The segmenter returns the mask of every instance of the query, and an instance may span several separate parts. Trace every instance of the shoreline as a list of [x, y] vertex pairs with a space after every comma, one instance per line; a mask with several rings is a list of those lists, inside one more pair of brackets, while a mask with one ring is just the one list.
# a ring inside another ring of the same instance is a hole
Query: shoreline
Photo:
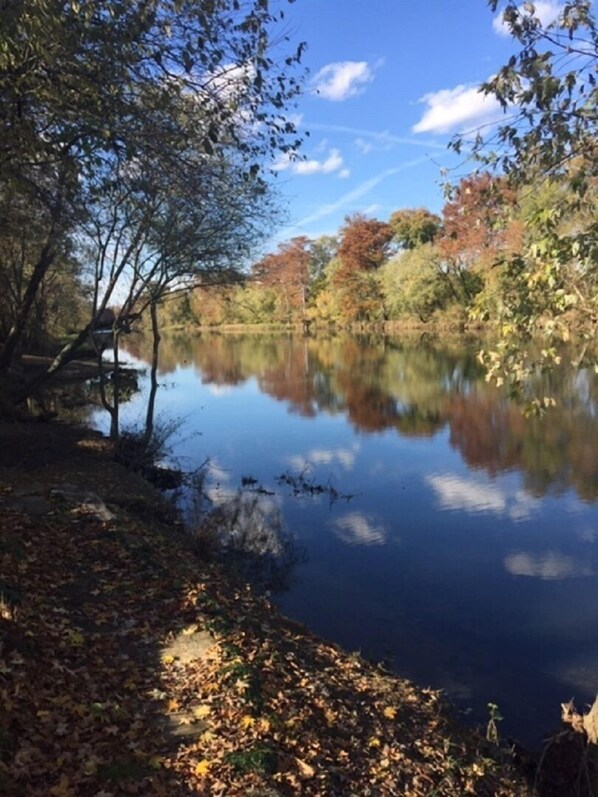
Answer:
[[[507, 753], [453, 719], [439, 692], [416, 686], [324, 640], [280, 614], [276, 608], [230, 576], [225, 567], [201, 559], [172, 508], [145, 480], [113, 461], [110, 442], [97, 433], [62, 423], [37, 424], [0, 422], [0, 506], [3, 512], [2, 605], [0, 624], [4, 639], [0, 657], [9, 707], [0, 754], [0, 782], [8, 795], [39, 794], [157, 794], [370, 795], [429, 794], [532, 795], [532, 790], [512, 767]], [[96, 497], [109, 514], [98, 516]]]

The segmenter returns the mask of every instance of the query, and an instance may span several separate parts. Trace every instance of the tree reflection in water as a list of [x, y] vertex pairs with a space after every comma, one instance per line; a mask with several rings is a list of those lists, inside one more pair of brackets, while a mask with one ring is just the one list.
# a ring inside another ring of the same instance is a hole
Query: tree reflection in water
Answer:
[[209, 486], [210, 470], [209, 464], [192, 477], [192, 489], [187, 506], [188, 524], [195, 536], [203, 553], [226, 561], [227, 567], [235, 571], [239, 578], [250, 583], [258, 591], [282, 592], [289, 588], [295, 566], [305, 560], [305, 552], [287, 530], [274, 494], [261, 488], [253, 479], [242, 480], [247, 483], [233, 493]]
[[[471, 468], [483, 469], [491, 476], [514, 469], [523, 473], [526, 488], [533, 495], [561, 494], [572, 487], [584, 501], [598, 498], [598, 380], [590, 371], [558, 370], [549, 375], [539, 375], [535, 390], [557, 397], [558, 404], [546, 419], [523, 418], [520, 408], [511, 402], [506, 394], [485, 382], [483, 371], [476, 358], [479, 341], [415, 339], [375, 336], [304, 337], [298, 334], [208, 334], [164, 337], [160, 357], [160, 373], [169, 373], [188, 363], [195, 367], [203, 383], [219, 387], [240, 385], [254, 379], [262, 393], [287, 404], [290, 412], [304, 417], [344, 414], [357, 432], [373, 433], [395, 429], [400, 436], [414, 438], [430, 437], [447, 428], [451, 445]], [[133, 353], [142, 358], [149, 356], [149, 343], [137, 340]]]

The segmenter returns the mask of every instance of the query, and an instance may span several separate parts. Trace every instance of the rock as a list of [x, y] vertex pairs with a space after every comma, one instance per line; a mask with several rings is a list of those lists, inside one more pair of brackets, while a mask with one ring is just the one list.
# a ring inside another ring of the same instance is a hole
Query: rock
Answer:
[[77, 509], [103, 522], [107, 522], [116, 519], [116, 515], [110, 511], [100, 497], [91, 491], [71, 484], [62, 484], [57, 486], [52, 489], [50, 494], [75, 505]]
[[204, 658], [207, 652], [214, 644], [214, 639], [208, 631], [202, 630], [198, 630], [189, 634], [184, 631], [175, 637], [173, 641], [163, 648], [162, 653], [163, 660], [169, 657], [177, 660], [182, 664], [187, 664], [196, 660]]
[[208, 729], [209, 725], [205, 720], [195, 718], [192, 713], [180, 711], [172, 713], [166, 718], [168, 722], [168, 732], [173, 736], [177, 738], [193, 737], [197, 738], [199, 734]]

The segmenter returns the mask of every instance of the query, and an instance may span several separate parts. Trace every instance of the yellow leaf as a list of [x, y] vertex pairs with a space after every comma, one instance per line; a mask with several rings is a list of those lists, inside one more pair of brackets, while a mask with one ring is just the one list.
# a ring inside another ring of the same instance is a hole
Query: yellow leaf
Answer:
[[381, 740], [375, 737], [371, 737], [368, 742], [368, 746], [372, 748], [379, 748], [381, 745]]
[[199, 738], [199, 742], [207, 744], [216, 739], [216, 735], [211, 731], [207, 730], [201, 734]]
[[396, 717], [397, 709], [389, 706], [384, 708], [383, 713], [384, 717], [388, 719], [393, 719]]
[[205, 705], [201, 705], [193, 710], [193, 714], [196, 719], [202, 719], [208, 717], [211, 712], [210, 706]]
[[311, 778], [315, 775], [315, 771], [313, 767], [308, 764], [304, 761], [297, 757], [294, 758], [296, 762], [300, 773], [300, 777], [307, 779]]
[[189, 636], [195, 633], [198, 629], [198, 625], [196, 623], [187, 627], [182, 630], [182, 634], [186, 636]]
[[162, 657], [162, 660], [164, 664], [170, 664], [174, 662], [174, 657], [171, 655], [166, 655]]
[[81, 647], [85, 642], [85, 637], [81, 633], [73, 631], [68, 631], [68, 639], [70, 644], [75, 647]]
[[271, 724], [269, 720], [265, 718], [260, 718], [259, 723], [259, 729], [265, 733], [269, 732], [271, 728]]
[[195, 768], [195, 774], [201, 777], [206, 775], [212, 763], [205, 759], [204, 759], [198, 763]]
[[170, 699], [168, 703], [167, 710], [169, 712], [176, 712], [179, 708], [179, 701], [175, 699]]
[[254, 725], [255, 723], [255, 718], [249, 715], [244, 715], [241, 719], [240, 725], [241, 723], [242, 728], [247, 729]]

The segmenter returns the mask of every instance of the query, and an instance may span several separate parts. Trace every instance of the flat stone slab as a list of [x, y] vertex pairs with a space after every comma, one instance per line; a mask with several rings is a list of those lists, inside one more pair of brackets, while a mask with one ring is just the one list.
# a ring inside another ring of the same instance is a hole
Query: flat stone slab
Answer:
[[100, 497], [96, 494], [88, 489], [65, 483], [54, 487], [51, 491], [51, 495], [62, 499], [73, 504], [83, 513], [91, 515], [100, 521], [107, 522], [116, 519], [116, 515], [110, 511]]
[[162, 649], [162, 660], [169, 657], [178, 661], [182, 664], [187, 664], [204, 658], [208, 650], [215, 644], [214, 639], [211, 634], [207, 631], [198, 628], [192, 630], [186, 629], [175, 637], [176, 638]]
[[198, 719], [191, 713], [181, 711], [170, 714], [167, 718], [168, 722], [168, 731], [171, 736], [183, 739], [187, 737], [198, 737], [204, 731], [208, 729], [209, 725], [205, 720]]

